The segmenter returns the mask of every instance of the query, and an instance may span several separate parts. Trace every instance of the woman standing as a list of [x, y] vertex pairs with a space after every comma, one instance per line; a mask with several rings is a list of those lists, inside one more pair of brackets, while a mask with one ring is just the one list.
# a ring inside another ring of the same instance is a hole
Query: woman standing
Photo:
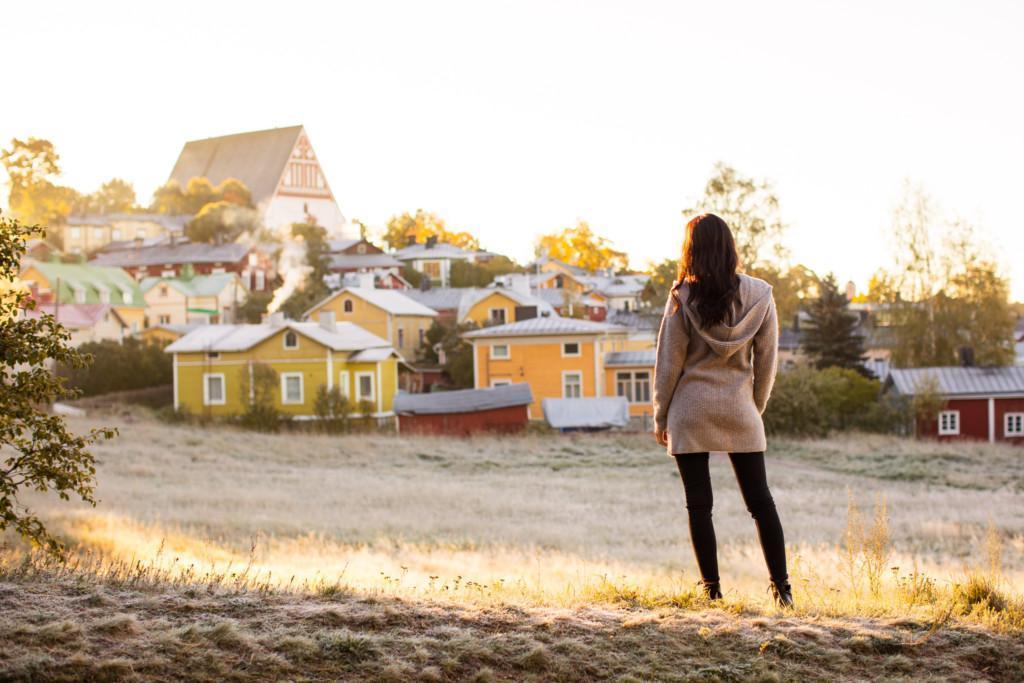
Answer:
[[709, 471], [709, 451], [728, 452], [745, 504], [754, 520], [770, 577], [772, 594], [779, 607], [792, 607], [793, 601], [787, 573], [783, 531], [766, 479], [764, 456], [766, 441], [762, 415], [774, 382], [777, 358], [778, 324], [771, 286], [762, 280], [738, 273], [738, 257], [731, 231], [725, 221], [710, 213], [694, 217], [687, 225], [677, 279], [670, 293], [658, 337], [653, 400], [657, 441], [674, 456], [683, 481], [691, 535], [704, 589], [711, 600], [721, 598], [715, 533], [712, 521], [712, 492]]

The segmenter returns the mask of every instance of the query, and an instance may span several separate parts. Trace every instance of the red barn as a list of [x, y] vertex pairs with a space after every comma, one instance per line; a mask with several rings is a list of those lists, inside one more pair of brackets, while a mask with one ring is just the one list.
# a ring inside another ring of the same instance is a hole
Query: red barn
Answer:
[[912, 397], [925, 387], [933, 386], [945, 401], [935, 419], [918, 420], [918, 435], [935, 437], [941, 440], [966, 439], [1007, 442], [1024, 446], [1024, 367], [969, 367], [936, 367], [891, 370], [887, 383], [888, 388], [903, 396]]
[[522, 430], [528, 422], [528, 407], [533, 400], [529, 384], [519, 383], [490, 388], [434, 392], [423, 394], [399, 394], [394, 401], [394, 410], [398, 417], [399, 431], [454, 436], [464, 436], [479, 432], [495, 432], [508, 433]]

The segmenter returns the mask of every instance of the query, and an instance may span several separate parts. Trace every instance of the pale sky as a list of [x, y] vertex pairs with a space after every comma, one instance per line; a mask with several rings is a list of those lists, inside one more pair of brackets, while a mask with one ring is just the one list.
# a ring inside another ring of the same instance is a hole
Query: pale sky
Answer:
[[393, 214], [422, 207], [440, 214], [454, 228], [472, 230], [486, 247], [526, 261], [535, 235], [585, 220], [632, 257], [635, 266], [677, 254], [684, 220], [679, 212], [696, 199], [717, 160], [776, 182], [794, 260], [864, 287], [871, 272], [889, 261], [886, 229], [904, 177], [924, 185], [946, 211], [976, 223], [1010, 273], [1015, 297], [1024, 300], [1024, 220], [1019, 213], [1024, 153], [1024, 3], [991, 1], [773, 2], [297, 2], [16, 2], [0, 7], [5, 65], [1, 73], [0, 144], [31, 135], [52, 139], [62, 157], [65, 183], [87, 192], [114, 175], [130, 180], [143, 202], [168, 175], [184, 141], [191, 139], [303, 123], [344, 214], [380, 227]]

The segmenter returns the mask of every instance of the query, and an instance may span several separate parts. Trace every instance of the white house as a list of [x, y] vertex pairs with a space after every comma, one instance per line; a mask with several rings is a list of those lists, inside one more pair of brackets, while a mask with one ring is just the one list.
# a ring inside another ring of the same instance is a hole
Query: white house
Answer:
[[240, 179], [251, 191], [253, 201], [267, 227], [282, 230], [294, 223], [308, 222], [313, 219], [335, 237], [343, 237], [346, 221], [328, 184], [303, 126], [290, 127], [243, 133], [186, 142], [170, 175], [170, 179], [175, 180], [184, 188], [192, 177], [205, 177], [215, 185], [230, 177]]

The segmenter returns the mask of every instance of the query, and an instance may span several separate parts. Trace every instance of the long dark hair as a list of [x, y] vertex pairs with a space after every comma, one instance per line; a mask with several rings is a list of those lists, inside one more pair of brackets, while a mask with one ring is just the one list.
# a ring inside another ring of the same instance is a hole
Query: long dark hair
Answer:
[[706, 212], [691, 219], [686, 226], [677, 278], [672, 289], [672, 295], [679, 306], [678, 288], [684, 283], [688, 284], [689, 291], [687, 303], [695, 304], [701, 328], [709, 328], [724, 322], [731, 306], [738, 297], [739, 279], [737, 272], [739, 260], [732, 232], [724, 219]]

